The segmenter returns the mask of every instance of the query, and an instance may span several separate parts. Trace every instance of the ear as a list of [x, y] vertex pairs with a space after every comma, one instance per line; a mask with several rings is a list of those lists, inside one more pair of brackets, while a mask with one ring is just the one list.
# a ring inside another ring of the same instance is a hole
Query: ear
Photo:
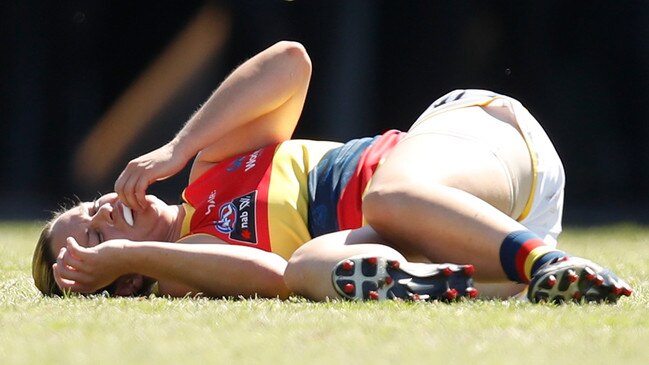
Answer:
[[144, 284], [144, 280], [142, 275], [136, 274], [129, 274], [120, 277], [113, 283], [114, 289], [113, 295], [118, 296], [132, 296], [138, 293]]

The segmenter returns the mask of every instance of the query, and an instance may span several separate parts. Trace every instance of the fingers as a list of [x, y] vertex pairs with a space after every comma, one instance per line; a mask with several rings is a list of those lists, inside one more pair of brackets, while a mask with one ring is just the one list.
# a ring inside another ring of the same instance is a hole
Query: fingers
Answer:
[[54, 278], [58, 286], [64, 291], [68, 290], [73, 292], [82, 293], [92, 293], [103, 286], [104, 282], [109, 279], [103, 277], [101, 269], [97, 268], [98, 257], [95, 248], [86, 248], [79, 245], [74, 238], [68, 237], [66, 241], [66, 246], [61, 249], [56, 259], [56, 263], [52, 265]]
[[114, 188], [120, 200], [126, 204], [127, 206], [136, 211], [141, 211], [145, 209], [146, 205], [146, 191], [149, 185], [148, 181], [144, 176], [132, 172], [131, 164], [124, 170], [120, 175], [116, 181]]
[[146, 194], [146, 190], [148, 187], [150, 183], [149, 181], [142, 177], [140, 177], [137, 182], [135, 186], [135, 198], [137, 201], [137, 203], [143, 211], [146, 207], [146, 200], [145, 198]]
[[86, 293], [91, 291], [84, 283], [88, 281], [88, 275], [83, 272], [83, 262], [76, 258], [67, 247], [63, 247], [60, 251], [55, 263], [52, 265], [55, 282], [63, 290], [70, 290], [74, 292], [79, 292]]
[[61, 270], [61, 266], [56, 263], [52, 265], [54, 278], [56, 283], [63, 292], [87, 293], [92, 293], [96, 290], [90, 286], [86, 284], [81, 280], [76, 281], [66, 277], [65, 274]]
[[116, 181], [114, 187], [115, 191], [118, 195], [119, 199], [125, 204], [134, 210], [139, 210], [139, 204], [137, 204], [137, 199], [135, 198], [133, 188], [134, 186], [132, 174], [130, 172], [129, 165], [122, 172]]
[[163, 180], [178, 173], [185, 165], [188, 161], [184, 157], [174, 154], [175, 144], [169, 143], [158, 148], [129, 162], [116, 181], [114, 187], [121, 201], [134, 210], [141, 211], [147, 208], [146, 193], [149, 185], [157, 181]]
[[72, 290], [72, 286], [76, 283], [74, 281], [67, 279], [62, 276], [62, 274], [59, 269], [59, 265], [55, 262], [52, 266], [54, 279], [57, 285], [61, 290], [65, 292], [65, 291]]
[[85, 247], [81, 247], [78, 243], [75, 238], [71, 237], [67, 237], [66, 242], [66, 247], [65, 245], [66, 250], [70, 253], [72, 259], [73, 259], [80, 264], [86, 258], [88, 254], [91, 250]]
[[[66, 277], [70, 276], [76, 276], [75, 272], [84, 271], [84, 265], [83, 261], [78, 258], [84, 254], [77, 249], [78, 245], [73, 237], [69, 237], [66, 242], [66, 246], [61, 249], [57, 257], [56, 262], [59, 267], [59, 271], [66, 274]], [[67, 275], [68, 273], [71, 275]]]

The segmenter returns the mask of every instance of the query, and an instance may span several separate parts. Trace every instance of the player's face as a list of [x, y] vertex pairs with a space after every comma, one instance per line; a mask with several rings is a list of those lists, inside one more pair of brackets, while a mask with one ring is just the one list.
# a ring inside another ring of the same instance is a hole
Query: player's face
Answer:
[[[54, 223], [52, 229], [51, 252], [55, 259], [61, 248], [65, 246], [67, 237], [73, 237], [82, 247], [93, 247], [107, 240], [116, 239], [128, 239], [133, 241], [154, 240], [164, 240], [169, 228], [169, 223], [160, 217], [162, 212], [167, 206], [165, 203], [153, 196], [146, 196], [148, 205], [145, 210], [137, 213], [133, 212], [128, 213], [129, 209], [119, 200], [116, 193], [110, 193], [102, 196], [92, 202], [84, 202], [60, 215]], [[138, 274], [128, 274], [119, 278], [106, 289], [113, 295], [125, 296], [138, 295], [152, 283], [151, 279]]]
[[128, 218], [128, 209], [118, 198], [116, 193], [111, 193], [102, 196], [93, 202], [84, 202], [60, 215], [55, 222], [52, 228], [52, 243], [51, 252], [55, 258], [61, 248], [65, 246], [67, 237], [73, 237], [81, 247], [93, 247], [107, 240], [116, 239], [128, 239], [133, 241], [156, 240], [163, 240], [168, 229], [168, 222], [161, 219], [161, 213], [167, 205], [153, 196], [147, 196], [148, 207], [139, 213], [132, 212], [132, 222]]

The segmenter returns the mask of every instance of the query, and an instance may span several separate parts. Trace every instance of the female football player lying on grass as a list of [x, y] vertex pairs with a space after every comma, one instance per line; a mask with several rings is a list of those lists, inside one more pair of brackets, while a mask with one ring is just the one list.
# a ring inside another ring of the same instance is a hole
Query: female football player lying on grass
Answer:
[[[614, 301], [631, 294], [632, 288], [609, 271], [589, 261], [568, 255], [554, 247], [561, 228], [564, 180], [563, 166], [544, 130], [516, 99], [480, 90], [456, 90], [435, 101], [406, 132], [392, 130], [378, 136], [341, 143], [290, 139], [304, 105], [311, 73], [311, 61], [301, 44], [280, 41], [242, 64], [223, 83], [169, 143], [130, 162], [115, 182], [115, 193], [105, 195], [92, 202], [84, 202], [55, 216], [45, 227], [34, 253], [33, 272], [36, 285], [45, 295], [64, 292], [93, 293], [107, 288], [114, 295], [146, 294], [154, 281], [158, 295], [253, 296], [286, 298], [291, 292], [318, 301], [326, 298], [444, 300], [478, 295], [508, 297], [526, 288], [530, 301]], [[192, 171], [180, 205], [168, 205], [146, 192], [150, 184], [176, 174], [193, 158]]]

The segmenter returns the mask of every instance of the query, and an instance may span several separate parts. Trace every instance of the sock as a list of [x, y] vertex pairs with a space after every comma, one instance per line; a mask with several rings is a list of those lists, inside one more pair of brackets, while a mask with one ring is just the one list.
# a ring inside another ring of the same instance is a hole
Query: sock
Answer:
[[500, 248], [500, 259], [503, 270], [509, 279], [516, 282], [525, 283], [529, 283], [531, 278], [538, 268], [547, 262], [555, 258], [568, 255], [564, 252], [556, 249], [544, 243], [542, 239], [530, 231], [514, 231], [505, 238]]

